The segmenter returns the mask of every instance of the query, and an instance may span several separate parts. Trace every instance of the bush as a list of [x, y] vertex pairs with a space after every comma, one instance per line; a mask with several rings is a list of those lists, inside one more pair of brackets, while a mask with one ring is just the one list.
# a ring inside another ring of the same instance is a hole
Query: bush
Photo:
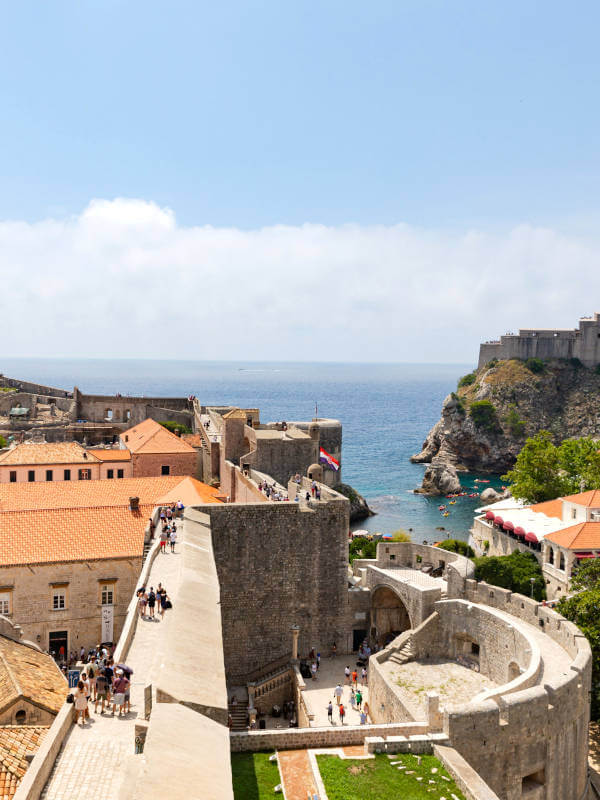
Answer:
[[411, 542], [411, 537], [409, 533], [402, 529], [399, 529], [391, 534], [391, 542]]
[[465, 416], [466, 411], [464, 402], [462, 398], [458, 396], [454, 391], [451, 394], [452, 399], [455, 401], [457, 412]]
[[483, 546], [484, 550], [488, 550], [490, 545], [489, 540], [484, 540], [483, 542]]
[[474, 401], [470, 406], [469, 413], [476, 427], [492, 432], [498, 431], [500, 428], [495, 407], [489, 400]]
[[467, 387], [475, 383], [476, 379], [476, 373], [472, 372], [460, 378], [458, 382], [457, 388]]
[[359, 495], [351, 486], [346, 484], [340, 483], [334, 487], [334, 491], [338, 492], [347, 498], [352, 503], [356, 503], [359, 499]]
[[511, 404], [506, 418], [506, 422], [509, 432], [516, 438], [522, 438], [526, 432], [526, 423], [520, 419], [516, 409], [516, 405]]
[[438, 545], [439, 548], [447, 551], [457, 553], [468, 558], [474, 558], [475, 554], [472, 548], [468, 544], [468, 543], [462, 540], [453, 539], [449, 539], [442, 542]]
[[160, 423], [161, 425], [170, 431], [174, 433], [183, 434], [191, 434], [192, 430], [184, 424], [173, 421], [165, 421]]
[[0, 436], [0, 448], [6, 448], [7, 444], [7, 442], [5, 438], [1, 435]]
[[540, 358], [532, 357], [534, 358], [529, 358], [525, 361], [525, 365], [532, 373], [537, 374], [544, 372], [545, 366], [544, 362]]
[[377, 543], [368, 539], [365, 537], [357, 537], [350, 542], [349, 549], [349, 561], [351, 565], [355, 559], [372, 559], [376, 557], [376, 547]]
[[500, 361], [496, 358], [492, 358], [485, 366], [486, 369], [491, 369], [497, 366], [499, 362]]
[[540, 602], [546, 598], [545, 581], [539, 564], [534, 553], [516, 551], [507, 556], [487, 556], [475, 558], [475, 579], [531, 597], [531, 578], [534, 578], [533, 591], [533, 597]]

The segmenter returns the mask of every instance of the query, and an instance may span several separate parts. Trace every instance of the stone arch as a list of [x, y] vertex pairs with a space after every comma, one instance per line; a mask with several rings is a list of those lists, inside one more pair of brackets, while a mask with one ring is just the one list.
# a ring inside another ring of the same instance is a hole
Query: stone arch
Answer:
[[371, 600], [371, 640], [382, 646], [386, 645], [401, 633], [413, 627], [411, 621], [408, 609], [401, 597], [391, 587], [384, 585], [379, 585], [372, 591]]

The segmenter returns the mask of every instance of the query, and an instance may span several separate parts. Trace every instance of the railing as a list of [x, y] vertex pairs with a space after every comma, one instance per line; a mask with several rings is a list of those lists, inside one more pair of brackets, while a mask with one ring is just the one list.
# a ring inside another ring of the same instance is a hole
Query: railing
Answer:
[[288, 667], [291, 659], [291, 654], [288, 653], [269, 663], [249, 673], [246, 677], [247, 683], [256, 682], [261, 682], [268, 679], [276, 672], [285, 666]]
[[291, 683], [290, 666], [285, 666], [270, 676], [256, 682], [249, 684], [254, 686], [254, 698], [257, 699], [263, 697], [271, 691], [287, 683]]

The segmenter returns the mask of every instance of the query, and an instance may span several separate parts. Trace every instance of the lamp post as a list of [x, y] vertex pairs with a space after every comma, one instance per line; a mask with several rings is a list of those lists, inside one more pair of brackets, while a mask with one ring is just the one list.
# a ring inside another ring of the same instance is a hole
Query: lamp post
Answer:
[[533, 600], [533, 592], [534, 584], [536, 579], [532, 577], [532, 578], [528, 579], [530, 580], [531, 588], [531, 597]]
[[291, 627], [293, 639], [292, 646], [292, 661], [297, 663], [298, 659], [298, 643], [299, 633], [300, 627], [296, 624]]

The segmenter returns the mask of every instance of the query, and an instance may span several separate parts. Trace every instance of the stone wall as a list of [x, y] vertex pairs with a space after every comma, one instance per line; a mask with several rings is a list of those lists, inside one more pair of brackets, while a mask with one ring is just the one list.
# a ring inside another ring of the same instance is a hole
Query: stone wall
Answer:
[[152, 477], [161, 475], [163, 466], [169, 466], [169, 475], [184, 476], [189, 475], [193, 477], [197, 476], [199, 471], [198, 458], [198, 454], [193, 448], [190, 452], [182, 453], [166, 453], [162, 454], [146, 453], [132, 453], [132, 461], [133, 477]]
[[74, 394], [76, 402], [76, 418], [94, 422], [105, 422], [110, 415], [108, 411], [112, 411], [112, 422], [130, 427], [138, 424], [150, 416], [158, 421], [163, 421], [174, 418], [171, 412], [179, 412], [176, 420], [192, 427], [193, 410], [191, 401], [186, 398], [180, 398], [125, 397], [113, 395], [95, 395], [83, 394], [75, 387]]
[[225, 660], [228, 682], [243, 683], [247, 674], [291, 652], [291, 625], [300, 625], [299, 649], [304, 654], [313, 646], [327, 653], [332, 642], [346, 642], [347, 568], [349, 505], [346, 499], [340, 497], [334, 500], [312, 504], [310, 508], [294, 503], [260, 503], [241, 506], [231, 505], [201, 507], [210, 527], [220, 586]]

